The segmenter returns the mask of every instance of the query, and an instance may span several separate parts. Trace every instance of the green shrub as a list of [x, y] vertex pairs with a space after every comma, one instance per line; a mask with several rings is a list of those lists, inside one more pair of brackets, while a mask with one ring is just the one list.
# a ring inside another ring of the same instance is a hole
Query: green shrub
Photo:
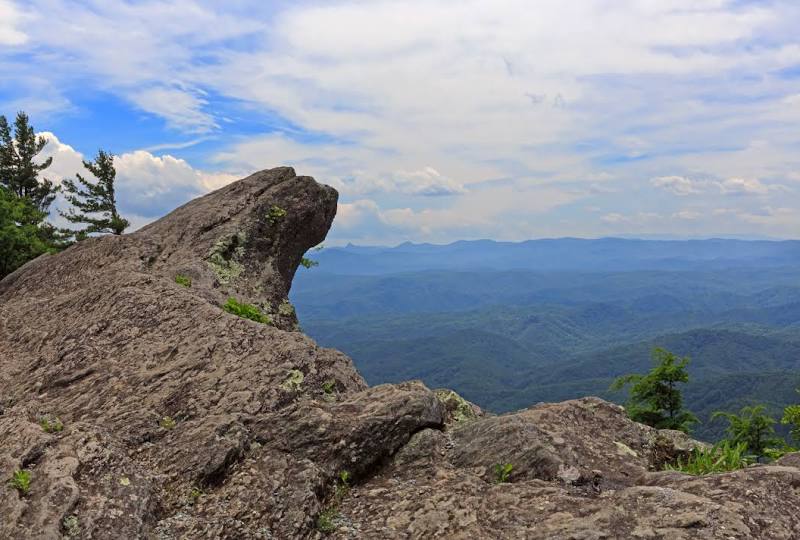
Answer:
[[39, 424], [43, 430], [47, 433], [55, 433], [63, 431], [64, 426], [61, 420], [57, 417], [51, 420], [50, 418], [46, 417], [40, 417]]
[[[793, 426], [790, 429], [790, 433], [793, 439], [800, 441], [800, 405], [790, 405], [784, 409], [784, 414], [781, 420], [781, 424]], [[800, 392], [799, 388], [797, 392]]]
[[747, 444], [743, 442], [735, 444], [727, 440], [708, 448], [695, 448], [686, 460], [679, 458], [675, 464], [667, 464], [664, 470], [673, 470], [695, 475], [703, 475], [726, 472], [744, 468], [755, 461], [746, 454]]
[[30, 492], [31, 474], [28, 470], [23, 469], [14, 471], [11, 479], [9, 483], [15, 489], [22, 495], [26, 495]]
[[176, 422], [172, 417], [168, 416], [164, 416], [159, 422], [160, 427], [164, 428], [162, 429], [170, 430], [176, 427]]
[[183, 286], [188, 288], [191, 287], [192, 283], [192, 279], [185, 275], [179, 274], [174, 277], [176, 283]]
[[250, 320], [264, 324], [271, 324], [272, 322], [270, 317], [262, 312], [257, 306], [245, 303], [241, 303], [234, 298], [229, 298], [223, 308], [224, 311]]
[[327, 380], [329, 381], [325, 381], [322, 385], [323, 392], [326, 394], [333, 394], [335, 391], [336, 384], [336, 380]]
[[505, 483], [509, 482], [510, 476], [514, 466], [510, 463], [503, 464], [499, 463], [494, 465], [495, 479], [497, 483]]
[[760, 457], [765, 456], [766, 449], [779, 446], [785, 441], [775, 436], [773, 425], [776, 421], [765, 412], [767, 408], [763, 405], [747, 406], [742, 408], [739, 415], [718, 411], [713, 413], [712, 420], [720, 417], [726, 419], [729, 424], [727, 430], [728, 440], [735, 444], [744, 443], [748, 452]]

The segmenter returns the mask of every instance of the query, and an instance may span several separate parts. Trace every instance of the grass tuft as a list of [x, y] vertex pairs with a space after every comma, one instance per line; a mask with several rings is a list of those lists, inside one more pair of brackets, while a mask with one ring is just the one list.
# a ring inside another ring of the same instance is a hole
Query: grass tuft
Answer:
[[746, 443], [734, 444], [728, 441], [724, 441], [709, 448], [695, 448], [685, 460], [679, 458], [675, 464], [667, 464], [664, 470], [673, 470], [693, 475], [705, 475], [732, 471], [744, 468], [754, 462], [753, 457], [746, 454], [747, 447]]
[[268, 315], [263, 313], [257, 306], [241, 302], [231, 297], [227, 301], [223, 306], [223, 310], [227, 312], [238, 316], [247, 319], [264, 324], [272, 324], [272, 320]]
[[18, 491], [22, 496], [28, 495], [30, 491], [31, 477], [30, 471], [23, 469], [21, 470], [17, 470], [13, 472], [11, 480], [9, 482], [10, 486]]

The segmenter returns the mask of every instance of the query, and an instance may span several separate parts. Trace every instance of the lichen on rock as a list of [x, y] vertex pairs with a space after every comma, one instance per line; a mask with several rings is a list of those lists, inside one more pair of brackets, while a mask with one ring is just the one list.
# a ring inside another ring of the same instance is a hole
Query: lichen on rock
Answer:
[[244, 270], [244, 265], [240, 262], [245, 252], [245, 244], [247, 237], [245, 232], [241, 231], [236, 233], [227, 234], [218, 239], [214, 244], [208, 254], [207, 261], [220, 284], [228, 285], [240, 276]]

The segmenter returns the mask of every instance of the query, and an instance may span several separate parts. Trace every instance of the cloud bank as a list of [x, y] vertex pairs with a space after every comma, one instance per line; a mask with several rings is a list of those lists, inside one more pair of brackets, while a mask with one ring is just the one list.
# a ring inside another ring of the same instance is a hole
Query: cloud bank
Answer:
[[[160, 129], [146, 147], [181, 139], [202, 140], [202, 154], [192, 145], [170, 144], [174, 157], [139, 154], [134, 146], [120, 155], [120, 165], [130, 182], [131, 209], [143, 214], [154, 199], [174, 203], [204, 187], [201, 170], [227, 171], [231, 178], [259, 168], [288, 164], [340, 189], [342, 206], [332, 234], [333, 242], [449, 241], [460, 238], [492, 237], [515, 240], [541, 236], [637, 234], [799, 236], [800, 230], [783, 209], [800, 207], [800, 94], [796, 91], [800, 75], [800, 5], [791, 1], [677, 0], [658, 2], [590, 0], [574, 3], [551, 0], [443, 1], [218, 2], [191, 0], [145, 2], [49, 0], [0, 1], [0, 67], [14, 75], [13, 83], [0, 83], [0, 106], [36, 107], [44, 118], [67, 124], [92, 93], [114, 96], [130, 113], [160, 120]], [[61, 104], [49, 110], [42, 102]]]

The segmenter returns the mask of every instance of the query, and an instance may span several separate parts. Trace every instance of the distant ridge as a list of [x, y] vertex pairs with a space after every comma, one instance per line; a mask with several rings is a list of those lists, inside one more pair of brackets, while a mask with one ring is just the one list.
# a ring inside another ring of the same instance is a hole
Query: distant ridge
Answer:
[[748, 240], [717, 238], [708, 239], [666, 240], [633, 239], [609, 237], [596, 239], [568, 238], [542, 239], [513, 242], [486, 240], [461, 240], [446, 244], [415, 243], [407, 242], [393, 247], [348, 245], [328, 248], [319, 253], [320, 271], [342, 274], [369, 275], [428, 270], [583, 270], [606, 271], [647, 270], [684, 270], [759, 267], [775, 267], [800, 265], [800, 240]]

